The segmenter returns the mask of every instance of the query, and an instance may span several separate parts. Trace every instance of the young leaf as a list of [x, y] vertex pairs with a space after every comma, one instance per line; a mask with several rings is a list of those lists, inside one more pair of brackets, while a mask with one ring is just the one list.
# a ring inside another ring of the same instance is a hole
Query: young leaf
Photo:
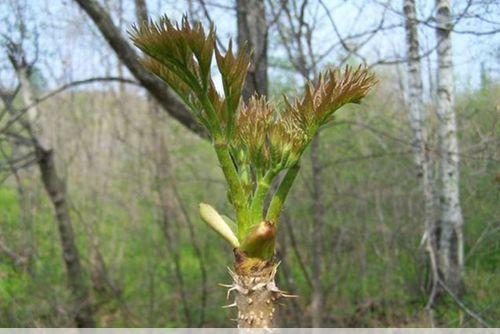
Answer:
[[298, 99], [291, 103], [285, 98], [286, 107], [285, 112], [286, 117], [294, 121], [306, 132], [312, 137], [318, 128], [332, 120], [334, 112], [346, 104], [351, 103], [359, 103], [369, 90], [376, 82], [375, 76], [365, 68], [361, 66], [354, 70], [346, 65], [344, 71], [337, 69], [333, 70], [329, 70], [321, 74], [315, 84], [309, 82], [306, 86], [305, 92], [302, 98]]
[[246, 51], [246, 46], [240, 47], [235, 57], [232, 48], [232, 41], [230, 41], [226, 54], [222, 55], [218, 49], [215, 50], [216, 61], [221, 74], [225, 97], [227, 117], [228, 121], [227, 122], [226, 135], [229, 139], [233, 133], [234, 120], [236, 116], [237, 110], [240, 105], [241, 97], [244, 84], [250, 63], [250, 57]]
[[204, 203], [200, 203], [199, 207], [201, 219], [206, 223], [216, 232], [226, 240], [234, 247], [239, 247], [239, 242], [235, 234], [224, 220], [214, 208], [209, 205]]
[[269, 166], [269, 153], [267, 145], [267, 134], [269, 127], [273, 120], [273, 107], [266, 101], [264, 97], [252, 97], [247, 104], [241, 107], [236, 123], [234, 143], [236, 147], [241, 148], [248, 160], [247, 163], [260, 170], [266, 170]]

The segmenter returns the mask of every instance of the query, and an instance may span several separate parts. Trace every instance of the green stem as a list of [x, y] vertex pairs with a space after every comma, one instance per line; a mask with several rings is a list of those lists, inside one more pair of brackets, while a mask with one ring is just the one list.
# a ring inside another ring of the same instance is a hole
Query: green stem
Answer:
[[248, 224], [248, 211], [242, 186], [232, 159], [229, 152], [228, 145], [224, 142], [216, 138], [214, 142], [214, 147], [222, 170], [229, 188], [232, 200], [232, 203], [235, 209], [239, 228], [238, 229], [238, 235], [241, 236], [241, 230], [244, 230]]
[[270, 170], [262, 177], [258, 178], [257, 183], [257, 187], [254, 194], [252, 201], [251, 208], [251, 225], [257, 224], [263, 220], [264, 211], [263, 213], [264, 202], [267, 194], [270, 188], [272, 181], [277, 174], [274, 170]]
[[206, 93], [198, 95], [199, 99], [203, 106], [208, 117], [208, 121], [212, 124], [212, 134], [214, 143], [214, 147], [222, 170], [229, 188], [232, 203], [234, 207], [236, 214], [238, 226], [238, 236], [240, 239], [244, 237], [243, 233], [249, 224], [249, 212], [242, 184], [239, 177], [238, 173], [232, 158], [231, 157], [228, 144], [224, 138], [220, 124], [217, 118], [216, 112]]
[[278, 224], [280, 215], [285, 201], [287, 196], [301, 166], [298, 163], [293, 166], [289, 168], [278, 188], [271, 201], [267, 214], [266, 219], [275, 222], [276, 226]]

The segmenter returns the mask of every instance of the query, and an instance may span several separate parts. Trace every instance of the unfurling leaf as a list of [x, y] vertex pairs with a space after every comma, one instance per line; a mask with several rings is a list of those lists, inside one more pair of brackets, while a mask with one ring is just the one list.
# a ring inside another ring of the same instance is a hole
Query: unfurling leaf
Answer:
[[211, 76], [211, 65], [215, 47], [215, 34], [213, 25], [206, 35], [200, 23], [190, 24], [185, 16], [180, 26], [172, 24], [168, 17], [164, 16], [157, 22], [149, 21], [137, 26], [133, 26], [129, 33], [133, 42], [146, 56], [142, 64], [170, 86], [181, 98], [198, 119], [207, 129], [211, 135], [218, 134], [226, 122], [220, 115], [224, 114], [224, 103], [215, 89]]
[[270, 125], [273, 121], [273, 107], [262, 97], [252, 97], [247, 103], [241, 107], [236, 121], [236, 125], [234, 143], [241, 151], [245, 153], [244, 157], [248, 159], [247, 163], [259, 169], [267, 169], [269, 161], [269, 154], [266, 142], [267, 133]]
[[235, 56], [232, 50], [232, 41], [230, 41], [227, 51], [223, 56], [217, 48], [215, 51], [216, 60], [222, 79], [226, 104], [227, 122], [228, 126], [226, 129], [227, 138], [231, 137], [233, 130], [234, 121], [238, 109], [240, 105], [243, 87], [250, 63], [250, 56], [246, 51], [246, 46], [240, 47]]
[[292, 104], [285, 98], [286, 109], [284, 116], [291, 119], [295, 122], [305, 131], [313, 135], [318, 128], [332, 120], [334, 112], [346, 104], [351, 103], [359, 103], [362, 98], [365, 97], [369, 90], [376, 82], [375, 76], [365, 68], [360, 66], [355, 70], [347, 66], [343, 71], [337, 69], [333, 70], [329, 70], [319, 76], [318, 81], [314, 84], [310, 82], [306, 85], [305, 92], [301, 98], [296, 99]]
[[200, 203], [199, 207], [200, 213], [201, 218], [215, 231], [226, 240], [234, 247], [239, 247], [239, 242], [234, 232], [233, 231], [219, 214], [213, 207], [209, 205], [204, 203]]

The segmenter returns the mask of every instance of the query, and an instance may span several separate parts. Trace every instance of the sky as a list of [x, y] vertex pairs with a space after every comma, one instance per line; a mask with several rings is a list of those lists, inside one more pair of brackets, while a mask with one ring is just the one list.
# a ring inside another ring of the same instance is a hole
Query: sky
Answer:
[[[13, 27], [19, 14], [11, 9], [19, 5], [25, 8], [23, 12], [30, 33], [26, 46], [33, 59], [35, 53], [33, 45], [34, 35], [38, 41], [38, 56], [37, 65], [49, 86], [53, 88], [74, 80], [110, 75], [120, 75], [121, 71], [115, 56], [106, 44], [91, 21], [72, 0], [0, 0], [0, 34], [17, 38], [16, 31]], [[312, 0], [305, 18], [316, 28], [312, 39], [314, 52], [319, 54], [332, 47], [332, 51], [323, 60], [322, 65], [335, 64], [344, 52], [338, 38], [367, 31], [379, 25], [383, 17], [385, 27], [395, 27], [376, 34], [360, 49], [360, 53], [369, 64], [382, 59], [400, 59], [405, 57], [404, 32], [402, 27], [401, 2], [382, 0]], [[457, 90], [476, 89], [480, 84], [482, 66], [493, 79], [499, 79], [500, 63], [500, 33], [477, 35], [483, 33], [500, 29], [500, 1], [473, 0], [467, 15], [463, 16], [455, 27], [456, 33], [452, 34], [456, 84]], [[206, 0], [211, 17], [215, 24], [219, 35], [224, 42], [235, 37], [236, 25], [232, 0]], [[133, 0], [101, 0], [114, 15], [115, 23], [119, 24], [124, 32], [134, 21]], [[179, 19], [183, 13], [189, 11], [188, 1], [165, 1], [149, 0], [148, 5], [152, 18], [167, 13], [172, 19]], [[435, 34], [432, 21], [421, 25], [419, 30], [422, 54], [435, 46]], [[286, 54], [279, 42], [277, 31], [273, 28], [270, 33], [271, 37], [269, 55], [272, 65], [286, 58]], [[9, 87], [14, 83], [6, 58], [0, 56], [0, 84]], [[419, 18], [424, 21], [433, 15], [433, 1], [417, 0]], [[433, 75], [436, 62], [435, 52], [423, 60], [424, 84], [428, 85], [429, 74]], [[277, 80], [281, 77], [289, 78], [294, 76], [273, 67], [270, 71], [271, 85], [273, 78]], [[453, 1], [455, 14], [462, 13], [469, 0]], [[120, 9], [122, 3], [123, 18], [120, 22], [116, 14]], [[198, 1], [192, 0], [194, 10], [201, 8]], [[356, 44], [365, 41], [364, 37], [350, 41]], [[330, 18], [335, 22], [338, 34], [333, 29]], [[201, 11], [198, 18], [207, 22]], [[376, 66], [374, 70], [383, 71], [383, 66]], [[325, 7], [329, 10], [331, 17], [326, 14]]]

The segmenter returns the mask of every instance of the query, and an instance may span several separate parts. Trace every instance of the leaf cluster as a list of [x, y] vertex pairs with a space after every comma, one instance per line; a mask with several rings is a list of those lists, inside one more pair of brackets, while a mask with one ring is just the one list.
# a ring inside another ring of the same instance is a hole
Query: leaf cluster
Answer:
[[[212, 24], [207, 34], [200, 23], [190, 24], [186, 16], [183, 17], [181, 24], [174, 24], [164, 15], [157, 22], [149, 21], [132, 27], [129, 33], [133, 43], [146, 55], [142, 62], [144, 66], [168, 84], [178, 95], [213, 138], [229, 138], [234, 128], [234, 120], [241, 98], [241, 94], [250, 60], [248, 53], [242, 48], [235, 55], [230, 47], [224, 56], [220, 53], [215, 44], [215, 32]], [[215, 88], [211, 74], [211, 70], [214, 53], [224, 86], [225, 98], [222, 98]]]
[[[228, 184], [228, 196], [236, 211], [238, 239], [244, 251], [245, 245], [253, 255], [257, 254], [255, 231], [260, 231], [257, 227], [276, 224], [286, 196], [297, 173], [300, 157], [320, 127], [332, 121], [335, 111], [349, 103], [359, 103], [376, 81], [374, 75], [364, 67], [329, 70], [321, 74], [315, 82], [307, 82], [303, 96], [295, 97], [291, 103], [285, 96], [283, 109], [278, 108], [264, 97], [254, 96], [246, 102], [242, 102], [242, 91], [251, 58], [245, 46], [234, 52], [230, 41], [227, 53], [223, 54], [216, 47], [214, 26], [206, 34], [200, 23], [191, 25], [185, 16], [180, 24], [173, 24], [165, 15], [157, 22], [150, 21], [133, 27], [130, 33], [132, 41], [145, 55], [143, 65], [168, 84], [180, 97], [199, 121], [211, 135], [218, 158]], [[222, 79], [224, 95], [219, 94], [212, 79], [211, 70], [213, 57]], [[217, 231], [225, 231], [223, 237], [230, 240], [222, 218], [209, 223]], [[270, 191], [272, 182], [286, 169], [286, 174], [275, 192]], [[272, 253], [267, 232], [261, 234], [266, 236], [265, 256]], [[269, 208], [263, 208], [266, 197], [272, 198]], [[260, 224], [267, 219], [265, 225]]]

